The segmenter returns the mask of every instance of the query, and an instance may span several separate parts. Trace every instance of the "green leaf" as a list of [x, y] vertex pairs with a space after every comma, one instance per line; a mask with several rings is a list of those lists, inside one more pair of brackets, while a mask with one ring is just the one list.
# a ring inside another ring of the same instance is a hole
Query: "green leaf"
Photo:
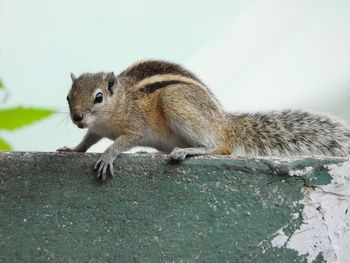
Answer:
[[54, 113], [54, 111], [49, 109], [23, 108], [25, 107], [15, 107], [17, 108], [5, 109], [1, 109], [0, 112], [0, 129], [9, 130], [14, 130], [33, 123], [49, 116]]
[[0, 89], [3, 89], [4, 87], [4, 85], [2, 81], [0, 79]]
[[4, 150], [5, 151], [10, 150], [12, 149], [10, 145], [5, 141], [0, 138], [0, 150]]

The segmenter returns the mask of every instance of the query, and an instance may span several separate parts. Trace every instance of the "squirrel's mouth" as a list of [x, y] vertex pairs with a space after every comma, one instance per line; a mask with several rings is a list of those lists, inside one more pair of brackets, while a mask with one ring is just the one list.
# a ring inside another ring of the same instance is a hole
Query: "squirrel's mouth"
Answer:
[[82, 129], [83, 128], [85, 128], [85, 125], [83, 123], [79, 122], [78, 124], [77, 122], [77, 126]]
[[80, 121], [81, 122], [74, 122], [76, 126], [77, 124], [77, 127], [81, 129], [86, 128], [87, 128], [87, 126], [84, 122]]

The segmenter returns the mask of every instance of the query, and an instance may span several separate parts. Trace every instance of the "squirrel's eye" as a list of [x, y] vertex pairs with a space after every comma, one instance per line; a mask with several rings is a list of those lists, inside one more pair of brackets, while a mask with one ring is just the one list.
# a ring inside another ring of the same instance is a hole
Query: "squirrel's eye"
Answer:
[[96, 95], [94, 102], [95, 103], [101, 103], [103, 100], [103, 94], [100, 92], [99, 91]]
[[69, 104], [70, 101], [69, 96], [67, 96], [66, 99]]

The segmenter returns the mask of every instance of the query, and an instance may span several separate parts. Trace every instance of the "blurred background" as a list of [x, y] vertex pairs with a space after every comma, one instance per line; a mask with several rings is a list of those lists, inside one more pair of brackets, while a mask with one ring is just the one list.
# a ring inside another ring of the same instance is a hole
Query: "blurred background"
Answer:
[[[234, 0], [206, 1], [200, 0], [184, 1], [139, 0], [117, 1], [61, 0], [57, 1], [39, 0], [22, 1], [16, 0], [0, 0], [0, 76], [8, 93], [8, 99], [0, 104], [1, 108], [21, 106], [55, 109], [57, 113], [30, 126], [13, 131], [0, 131], [0, 135], [16, 150], [53, 151], [64, 145], [75, 146], [86, 132], [77, 128], [70, 122], [66, 99], [71, 83], [69, 73], [73, 71], [77, 75], [84, 72], [109, 71], [119, 72], [135, 61], [149, 58], [170, 60], [181, 64], [193, 71], [209, 86], [227, 111], [250, 111], [291, 108], [324, 111], [350, 122], [350, 0], [329, 1], [323, 0]], [[90, 149], [94, 151], [103, 151], [111, 141], [105, 140]]]

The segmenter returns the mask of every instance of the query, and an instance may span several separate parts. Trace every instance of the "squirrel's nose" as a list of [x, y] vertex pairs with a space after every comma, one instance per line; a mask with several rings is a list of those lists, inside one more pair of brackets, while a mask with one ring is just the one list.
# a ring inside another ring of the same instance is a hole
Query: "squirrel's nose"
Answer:
[[72, 119], [74, 120], [72, 121], [79, 122], [83, 120], [83, 114], [81, 113], [74, 113]]
[[78, 122], [83, 120], [83, 115], [80, 110], [76, 109], [74, 109], [73, 112], [72, 117], [73, 121]]

